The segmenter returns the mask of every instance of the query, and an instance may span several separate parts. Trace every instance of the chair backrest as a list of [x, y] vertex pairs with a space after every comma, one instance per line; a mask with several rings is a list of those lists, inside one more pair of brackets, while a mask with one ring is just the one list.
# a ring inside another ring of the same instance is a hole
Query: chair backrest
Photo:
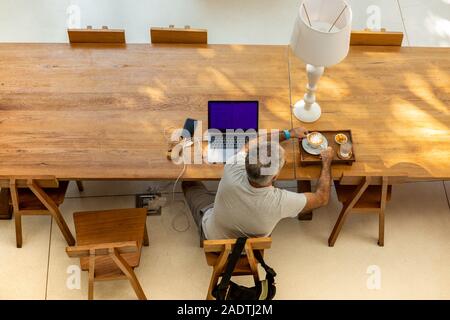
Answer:
[[128, 241], [124, 242], [120, 242], [97, 244], [87, 245], [67, 247], [66, 252], [69, 257], [73, 257], [78, 258], [87, 257], [91, 256], [91, 254], [95, 256], [110, 255], [112, 250], [116, 249], [120, 254], [128, 253], [132, 253], [136, 252], [139, 248], [137, 241]]
[[207, 29], [193, 29], [188, 26], [184, 28], [174, 28], [173, 26], [169, 26], [169, 28], [152, 27], [150, 30], [151, 43], [162, 43], [185, 44], [207, 44]]
[[[230, 253], [232, 251], [237, 239], [226, 239], [224, 240], [204, 240], [203, 244], [205, 253], [207, 260], [208, 265], [215, 265], [216, 260], [219, 258], [219, 254], [226, 252]], [[272, 240], [270, 237], [263, 237], [259, 238], [251, 238], [247, 240], [246, 245], [250, 247], [253, 250], [263, 250], [271, 248]]]
[[367, 29], [360, 31], [352, 31], [351, 34], [350, 45], [355, 45], [378, 46], [401, 46], [403, 38], [403, 32], [388, 32], [384, 30], [386, 29], [381, 29], [381, 31], [372, 31]]
[[68, 29], [68, 35], [70, 44], [77, 43], [110, 43], [125, 44], [125, 31], [122, 29], [110, 29], [109, 30], [107, 26], [103, 26], [102, 29], [93, 29], [89, 26], [85, 29]]
[[385, 179], [388, 185], [399, 184], [403, 183], [408, 181], [408, 176], [405, 174], [396, 175], [382, 176], [376, 176], [354, 175], [347, 175], [343, 174], [339, 180], [340, 185], [357, 185], [361, 183], [364, 179], [369, 181], [369, 185], [383, 185], [383, 179]]
[[[83, 270], [88, 270], [88, 299], [91, 300], [94, 298], [94, 281], [124, 279], [128, 279], [139, 299], [145, 300], [146, 297], [133, 270], [133, 266], [131, 266], [122, 254], [133, 254], [141, 249], [137, 241], [127, 241], [125, 242], [115, 242], [98, 244], [94, 244], [66, 247], [66, 253], [71, 257], [80, 258], [80, 265]], [[87, 264], [83, 268], [83, 259]]]

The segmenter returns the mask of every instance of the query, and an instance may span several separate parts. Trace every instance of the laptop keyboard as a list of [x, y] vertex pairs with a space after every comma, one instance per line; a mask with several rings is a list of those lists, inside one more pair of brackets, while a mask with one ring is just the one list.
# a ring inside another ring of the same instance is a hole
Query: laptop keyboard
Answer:
[[210, 144], [211, 148], [218, 149], [241, 149], [245, 144], [248, 140], [248, 136], [243, 137], [235, 136], [219, 137], [213, 136], [212, 135]]

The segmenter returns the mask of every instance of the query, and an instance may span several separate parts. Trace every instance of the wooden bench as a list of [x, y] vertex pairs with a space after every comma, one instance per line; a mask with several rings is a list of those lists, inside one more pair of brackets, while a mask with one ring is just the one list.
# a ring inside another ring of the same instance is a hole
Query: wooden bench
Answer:
[[102, 29], [93, 29], [90, 25], [85, 29], [67, 29], [70, 44], [79, 43], [110, 43], [125, 44], [125, 31], [122, 29], [110, 29], [106, 26], [103, 26]]
[[173, 26], [169, 26], [169, 28], [152, 27], [150, 30], [151, 43], [161, 43], [184, 44], [207, 44], [207, 29], [191, 29], [189, 25], [184, 28], [176, 28]]
[[389, 32], [382, 28], [380, 31], [372, 31], [367, 29], [360, 31], [351, 31], [350, 45], [383, 46], [401, 46], [403, 39], [403, 32]]

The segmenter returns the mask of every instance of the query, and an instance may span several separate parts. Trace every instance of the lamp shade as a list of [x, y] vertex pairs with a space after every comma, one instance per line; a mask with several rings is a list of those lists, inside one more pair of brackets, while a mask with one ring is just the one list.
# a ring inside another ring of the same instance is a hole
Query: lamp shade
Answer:
[[293, 31], [290, 44], [294, 54], [308, 64], [327, 67], [338, 63], [344, 59], [347, 55], [349, 50], [352, 18], [352, 12], [350, 7], [344, 0], [304, 0], [298, 11]]

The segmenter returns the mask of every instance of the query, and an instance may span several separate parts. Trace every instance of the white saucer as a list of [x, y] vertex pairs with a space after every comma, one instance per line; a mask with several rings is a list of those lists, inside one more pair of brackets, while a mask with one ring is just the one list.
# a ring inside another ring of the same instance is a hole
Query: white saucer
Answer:
[[309, 145], [306, 138], [302, 140], [302, 146], [305, 151], [310, 154], [315, 155], [320, 155], [321, 151], [327, 148], [328, 146], [328, 142], [325, 136], [323, 136], [324, 140], [322, 144], [319, 148], [314, 148]]

